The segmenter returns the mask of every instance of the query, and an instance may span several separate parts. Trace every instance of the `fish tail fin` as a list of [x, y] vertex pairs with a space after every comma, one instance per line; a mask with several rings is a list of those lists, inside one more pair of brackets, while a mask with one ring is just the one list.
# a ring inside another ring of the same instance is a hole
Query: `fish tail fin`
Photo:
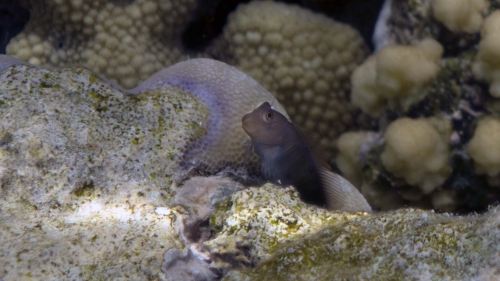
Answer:
[[356, 187], [354, 187], [351, 183], [341, 176], [325, 168], [320, 168], [319, 173], [326, 198], [327, 209], [351, 212], [358, 212], [362, 211], [367, 212], [372, 212], [372, 209], [366, 200]]

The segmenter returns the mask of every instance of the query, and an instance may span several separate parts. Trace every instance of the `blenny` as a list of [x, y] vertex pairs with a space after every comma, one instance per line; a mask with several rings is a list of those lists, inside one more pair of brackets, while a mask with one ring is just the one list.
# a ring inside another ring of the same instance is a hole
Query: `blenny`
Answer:
[[329, 165], [318, 157], [304, 134], [297, 129], [284, 115], [273, 109], [268, 102], [264, 103], [242, 118], [242, 126], [244, 130], [251, 138], [251, 145], [248, 149], [254, 149], [261, 162], [261, 170], [265, 179], [283, 186], [292, 185], [297, 189], [302, 200], [308, 203], [317, 205], [328, 209], [352, 212], [362, 211], [371, 212], [371, 208], [361, 193], [349, 182], [339, 175], [331, 171]]

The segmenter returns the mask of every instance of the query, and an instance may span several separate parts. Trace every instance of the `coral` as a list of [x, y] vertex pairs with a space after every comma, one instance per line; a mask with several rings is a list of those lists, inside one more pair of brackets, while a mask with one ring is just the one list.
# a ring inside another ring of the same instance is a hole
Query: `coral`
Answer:
[[473, 215], [468, 217], [452, 216], [448, 214], [441, 215], [426, 211], [409, 209], [369, 216], [360, 217], [345, 224], [334, 224], [323, 229], [316, 234], [304, 237], [279, 249], [270, 259], [247, 271], [231, 271], [222, 280], [319, 280], [441, 280], [496, 280], [500, 277], [498, 251], [500, 251], [500, 212], [499, 208], [494, 208], [482, 216]]
[[181, 53], [180, 42], [180, 32], [196, 6], [194, 0], [173, 1], [169, 0], [104, 1], [61, 0], [26, 0], [26, 5], [30, 7], [30, 19], [23, 31], [11, 40], [7, 47], [7, 54], [36, 65], [59, 66], [84, 65], [127, 88], [133, 87], [160, 69], [180, 61], [185, 56]]
[[[424, 119], [432, 124], [439, 134], [442, 142], [446, 143], [448, 153], [439, 153], [439, 157], [448, 161], [446, 172], [439, 173], [439, 179], [425, 179], [430, 182], [435, 181], [422, 190], [423, 184], [414, 184], [412, 180], [387, 168], [381, 158], [384, 147], [374, 142], [365, 147], [369, 153], [357, 151], [363, 173], [362, 193], [373, 206], [384, 210], [407, 206], [437, 209], [443, 211], [466, 212], [479, 212], [486, 211], [489, 204], [494, 204], [500, 197], [498, 178], [485, 175], [476, 161], [468, 156], [467, 146], [473, 135], [478, 118], [495, 114], [499, 111], [500, 104], [495, 97], [498, 87], [495, 82], [498, 73], [497, 38], [499, 24], [495, 23], [499, 17], [495, 9], [500, 8], [500, 1], [485, 1], [490, 8], [479, 11], [474, 9], [462, 10], [461, 4], [474, 6], [480, 2], [472, 1], [416, 0], [418, 1], [386, 1], [386, 11], [390, 13], [388, 18], [381, 17], [377, 25], [382, 44], [390, 44], [377, 53], [367, 59], [363, 65], [356, 69], [352, 76], [353, 85], [352, 100], [360, 105], [364, 111], [374, 114], [378, 119], [378, 133], [382, 135], [390, 122], [406, 117], [414, 119]], [[379, 55], [386, 50], [385, 59], [387, 67], [400, 56], [398, 49], [411, 47], [397, 45], [416, 45], [426, 38], [432, 38], [440, 43], [441, 47], [432, 47], [435, 43], [428, 45], [434, 54], [434, 58], [428, 64], [430, 70], [408, 76], [411, 78], [420, 77], [424, 83], [416, 86], [413, 92], [413, 100], [396, 100], [384, 97], [392, 92], [397, 94], [406, 93], [409, 88], [400, 87], [399, 80], [394, 78], [402, 77], [406, 72], [419, 71], [423, 59], [413, 62], [403, 59], [394, 73], [387, 75], [378, 64]], [[476, 21], [489, 14], [484, 23], [481, 36], [477, 33], [468, 33], [463, 30], [452, 31], [432, 16], [437, 16], [437, 6], [445, 5], [448, 10], [456, 9], [465, 13], [449, 13], [445, 15], [450, 19], [457, 16], [464, 20], [471, 13], [475, 13]], [[418, 175], [426, 165], [412, 167], [414, 168], [397, 167]], [[421, 136], [425, 141], [416, 143], [420, 146], [430, 141], [431, 135]], [[489, 91], [478, 79], [489, 83]], [[380, 95], [372, 95], [376, 91], [380, 91]], [[378, 82], [386, 84], [379, 88]], [[494, 138], [494, 134], [490, 134], [487, 138]], [[436, 8], [433, 15], [433, 4]], [[438, 53], [444, 54], [442, 59]]]
[[[413, 45], [426, 38], [433, 38], [441, 43], [445, 49], [445, 53], [454, 55], [468, 50], [477, 43], [477, 31], [473, 33], [461, 32], [452, 31], [453, 27], [448, 27], [450, 24], [461, 28], [473, 26], [477, 28], [477, 23], [491, 11], [480, 7], [484, 7], [481, 2], [487, 2], [486, 7], [493, 0], [431, 0], [399, 1], [393, 0], [386, 2], [390, 11], [389, 17], [380, 17], [377, 23], [375, 32], [378, 36], [375, 42], [377, 51], [387, 44], [392, 45], [392, 44]], [[433, 11], [433, 6], [436, 6], [437, 11]], [[468, 10], [466, 6], [471, 6]]]
[[173, 196], [170, 188], [184, 149], [198, 137], [196, 127], [208, 119], [208, 111], [198, 100], [178, 89], [160, 89], [134, 96], [125, 95], [104, 83], [88, 70], [70, 69], [52, 71], [17, 64], [0, 73], [0, 174], [1, 194], [0, 198], [2, 254], [0, 258], [0, 280], [20, 280], [30, 277], [34, 279], [72, 279], [79, 280], [124, 278], [166, 280], [165, 275], [159, 270], [165, 249], [182, 246], [172, 227], [178, 214], [167, 205]]
[[[459, 57], [442, 59], [440, 63], [442, 69], [436, 78], [432, 80], [422, 93], [425, 98], [419, 102], [411, 106], [409, 112], [387, 111], [378, 119], [383, 128], [377, 134], [383, 136], [387, 122], [397, 117], [423, 118], [432, 125], [439, 134], [441, 139], [448, 147], [449, 152], [446, 157], [448, 164], [453, 171], [440, 186], [428, 195], [424, 195], [418, 186], [411, 186], [403, 177], [394, 175], [384, 167], [380, 157], [383, 151], [383, 147], [377, 139], [366, 140], [357, 152], [358, 165], [362, 167], [363, 175], [362, 193], [371, 205], [382, 210], [396, 209], [402, 206], [413, 206], [421, 208], [432, 208], [450, 211], [452, 206], [456, 207], [453, 211], [465, 212], [470, 211], [485, 211], [488, 205], [497, 201], [499, 196], [498, 189], [489, 187], [484, 178], [473, 172], [474, 167], [472, 162], [465, 152], [467, 144], [472, 136], [476, 118], [495, 110], [495, 101], [488, 97], [487, 89], [479, 85], [473, 77], [471, 69], [473, 53], [467, 53]], [[339, 168], [343, 171], [344, 167], [339, 164]], [[421, 170], [420, 166], [415, 170]]]
[[367, 49], [360, 35], [348, 25], [339, 23], [324, 16], [292, 5], [270, 2], [252, 2], [245, 5], [241, 5], [229, 17], [222, 36], [212, 47], [210, 52], [216, 57], [233, 65], [251, 76], [276, 96], [283, 105], [295, 124], [304, 129], [318, 136], [318, 140], [327, 160], [335, 154], [335, 137], [350, 128], [354, 129], [360, 123], [367, 125], [367, 116], [356, 114], [356, 108], [349, 103], [349, 94], [350, 88], [349, 77], [354, 68], [363, 60], [367, 53]]
[[496, 11], [486, 18], [484, 25], [481, 31], [481, 40], [479, 46], [479, 50], [473, 68], [474, 75], [477, 79], [487, 81], [490, 85], [490, 94], [496, 98], [500, 97], [500, 42], [500, 11]]
[[161, 70], [137, 87], [126, 92], [134, 94], [166, 87], [180, 87], [185, 92], [193, 94], [205, 104], [210, 111], [208, 123], [199, 125], [208, 128], [199, 133], [203, 136], [199, 141], [192, 143], [184, 156], [184, 161], [187, 166], [193, 166], [212, 173], [217, 172], [224, 167], [241, 168], [245, 165], [257, 167], [257, 156], [254, 154], [252, 159], [245, 159], [246, 147], [245, 143], [251, 140], [241, 127], [241, 120], [244, 115], [265, 102], [273, 103], [273, 108], [288, 117], [283, 108], [270, 93], [250, 77], [235, 68], [224, 63], [209, 59], [192, 59]]
[[485, 0], [432, 0], [431, 4], [433, 17], [438, 21], [442, 23], [450, 30], [454, 32], [460, 32], [475, 33], [479, 31], [483, 22], [482, 12], [488, 7], [488, 2]]
[[439, 62], [443, 52], [442, 46], [437, 41], [430, 39], [421, 41], [417, 46], [386, 46], [368, 59], [354, 71], [351, 77], [352, 89], [351, 102], [360, 107], [365, 112], [374, 116], [380, 116], [387, 107], [394, 109], [398, 109], [404, 112], [408, 110], [411, 105], [419, 101], [423, 98], [422, 94], [424, 86], [428, 85], [432, 78], [436, 77], [440, 69]]
[[435, 128], [427, 121], [423, 119], [413, 120], [409, 118], [400, 118], [389, 125], [384, 135], [385, 146], [380, 158], [384, 167], [391, 173], [399, 177], [403, 177], [408, 184], [418, 186], [424, 194], [429, 194], [438, 186], [442, 184], [451, 173], [451, 169], [447, 163], [450, 148], [447, 143], [447, 139], [443, 139]]
[[[367, 116], [362, 115], [348, 102], [350, 86], [348, 78], [355, 66], [360, 63], [368, 51], [362, 39], [356, 31], [348, 26], [296, 6], [279, 3], [266, 2], [241, 5], [228, 21], [222, 40], [212, 48], [223, 52], [209, 52], [213, 57], [237, 66], [275, 94], [279, 101], [288, 105], [286, 109], [291, 112], [295, 123], [319, 136], [319, 141], [329, 160], [335, 154], [335, 143], [332, 139], [348, 129], [369, 126]], [[187, 52], [180, 47], [180, 34], [194, 12], [196, 4], [194, 0], [173, 1], [167, 0], [110, 1], [48, 0], [40, 1], [24, 0], [33, 12], [30, 20], [22, 33], [12, 39], [7, 48], [7, 53], [34, 64], [48, 66], [67, 66], [82, 65], [126, 88], [134, 87], [160, 69], [180, 61]]]
[[362, 157], [360, 152], [364, 143], [368, 140], [374, 137], [372, 132], [362, 131], [356, 132], [349, 132], [342, 134], [339, 138], [337, 142], [339, 153], [336, 159], [336, 163], [338, 167], [342, 172], [343, 176], [352, 183], [356, 187], [360, 188], [362, 183], [362, 169], [364, 165], [365, 161], [360, 157]]
[[468, 145], [467, 152], [474, 161], [475, 172], [479, 174], [486, 174], [491, 177], [496, 176], [500, 173], [500, 120], [495, 117], [487, 117], [482, 119], [478, 122], [477, 127], [471, 140]]
[[210, 252], [214, 264], [222, 268], [228, 269], [234, 267], [255, 265], [271, 256], [280, 246], [307, 234], [314, 233], [326, 225], [339, 224], [355, 220], [368, 214], [360, 213], [354, 214], [330, 212], [302, 202], [293, 186], [284, 188], [270, 184], [267, 184], [259, 188], [251, 188], [234, 193], [231, 198], [230, 203], [221, 205], [211, 218], [211, 226], [218, 231], [216, 238], [204, 243]]

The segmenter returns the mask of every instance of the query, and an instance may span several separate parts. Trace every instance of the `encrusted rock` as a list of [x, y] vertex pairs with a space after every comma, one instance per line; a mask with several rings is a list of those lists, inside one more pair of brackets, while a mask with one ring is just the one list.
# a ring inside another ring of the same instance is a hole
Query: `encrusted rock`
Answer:
[[274, 253], [269, 259], [253, 269], [245, 271], [232, 271], [222, 280], [371, 280], [375, 279], [394, 280], [497, 280], [500, 276], [500, 259], [498, 255], [500, 248], [500, 210], [497, 206], [481, 217], [476, 215], [465, 217], [441, 215], [426, 211], [411, 209], [407, 209], [371, 216], [363, 216], [343, 224], [334, 224], [323, 229], [316, 234], [304, 237], [286, 245]]

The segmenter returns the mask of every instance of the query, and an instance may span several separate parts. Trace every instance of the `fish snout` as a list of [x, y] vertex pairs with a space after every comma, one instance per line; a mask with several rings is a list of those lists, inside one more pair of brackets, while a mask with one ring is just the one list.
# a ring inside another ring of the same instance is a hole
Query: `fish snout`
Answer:
[[247, 114], [242, 117], [242, 127], [244, 131], [248, 134], [249, 130], [250, 124], [251, 123], [249, 114]]

